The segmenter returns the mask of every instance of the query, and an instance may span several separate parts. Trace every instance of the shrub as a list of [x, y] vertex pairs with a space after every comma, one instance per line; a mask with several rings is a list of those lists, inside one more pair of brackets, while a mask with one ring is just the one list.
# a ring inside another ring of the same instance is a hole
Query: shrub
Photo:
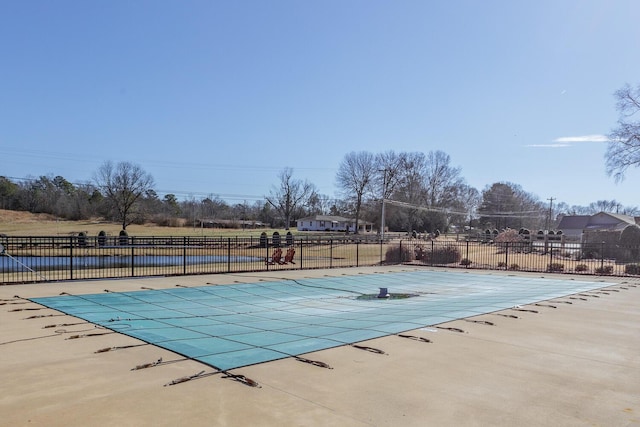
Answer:
[[385, 263], [392, 264], [405, 262], [409, 262], [414, 260], [414, 256], [413, 252], [409, 247], [405, 246], [393, 246], [388, 248], [385, 255]]
[[523, 236], [516, 231], [517, 230], [512, 229], [508, 229], [496, 235], [495, 242], [498, 243], [508, 243], [519, 242], [523, 240]]
[[421, 245], [417, 245], [414, 250], [415, 261], [416, 260], [421, 260], [425, 259], [426, 255], [426, 251], [424, 247]]
[[467, 266], [468, 266], [472, 264], [472, 261], [471, 260], [467, 258], [463, 258], [460, 262], [460, 265]]
[[506, 268], [507, 266], [506, 262], [502, 261], [500, 261], [497, 263], [497, 267], [500, 268]]
[[595, 269], [595, 273], [597, 274], [606, 275], [611, 275], [613, 272], [613, 266], [609, 265], [607, 266], [599, 267]]
[[512, 263], [509, 267], [510, 270], [519, 270], [520, 268], [520, 266], [516, 263]]
[[549, 265], [548, 263], [547, 270], [549, 272], [563, 272], [564, 270], [564, 264], [560, 263], [550, 263]]
[[575, 267], [574, 271], [577, 272], [584, 272], [588, 271], [589, 268], [588, 267], [586, 264], [577, 264]]
[[640, 264], [627, 264], [625, 267], [625, 274], [636, 275], [640, 275]]
[[425, 252], [423, 259], [425, 263], [439, 264], [458, 263], [461, 259], [461, 255], [459, 250], [456, 246], [452, 245], [443, 245], [445, 246], [436, 247], [433, 251]]

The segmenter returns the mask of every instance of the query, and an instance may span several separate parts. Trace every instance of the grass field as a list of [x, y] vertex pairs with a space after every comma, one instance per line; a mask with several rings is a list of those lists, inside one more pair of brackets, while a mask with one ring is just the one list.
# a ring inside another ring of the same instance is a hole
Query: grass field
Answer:
[[[0, 234], [11, 236], [63, 236], [76, 235], [81, 232], [85, 232], [89, 236], [97, 236], [100, 231], [104, 231], [107, 235], [117, 236], [121, 229], [121, 224], [107, 221], [97, 220], [70, 221], [59, 219], [47, 214], [35, 214], [27, 212], [4, 210], [0, 210]], [[152, 224], [139, 225], [133, 224], [127, 227], [128, 234], [132, 236], [155, 236], [159, 237], [170, 236], [180, 237], [185, 236], [204, 236], [241, 237], [259, 236], [263, 231], [270, 235], [275, 231], [285, 235], [284, 229], [217, 229], [189, 227], [165, 227]], [[295, 230], [290, 231], [295, 234]]]

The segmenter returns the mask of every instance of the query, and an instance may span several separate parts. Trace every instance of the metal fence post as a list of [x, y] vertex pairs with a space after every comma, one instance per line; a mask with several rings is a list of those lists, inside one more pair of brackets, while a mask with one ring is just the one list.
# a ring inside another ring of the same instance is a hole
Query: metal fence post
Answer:
[[333, 252], [333, 239], [331, 239], [329, 240], [330, 248], [330, 263], [329, 268], [332, 268]]
[[134, 242], [133, 237], [130, 242], [131, 246], [131, 277], [135, 277], [135, 269], [134, 267], [135, 261]]
[[360, 240], [357, 240], [356, 243], [356, 267], [359, 267], [359, 250]]
[[269, 271], [269, 238], [267, 237], [265, 241], [265, 267], [266, 271]]
[[70, 277], [71, 281], [74, 277], [73, 253], [73, 238], [71, 235], [69, 238], [70, 245], [69, 243], [70, 250], [69, 253]]
[[434, 252], [434, 240], [431, 240], [431, 266], [435, 265], [434, 264], [434, 257], [435, 259]]
[[231, 238], [228, 238], [227, 245], [227, 272], [231, 272]]
[[509, 246], [509, 242], [505, 242], [505, 270], [509, 269], [508, 268], [508, 258]]
[[[466, 258], [464, 258], [468, 261], [470, 261], [469, 258], [469, 241], [467, 238], [466, 243]], [[465, 268], [469, 268], [470, 262], [466, 262], [465, 264]]]
[[187, 266], [187, 239], [188, 239], [185, 235], [183, 238], [183, 274], [186, 274]]

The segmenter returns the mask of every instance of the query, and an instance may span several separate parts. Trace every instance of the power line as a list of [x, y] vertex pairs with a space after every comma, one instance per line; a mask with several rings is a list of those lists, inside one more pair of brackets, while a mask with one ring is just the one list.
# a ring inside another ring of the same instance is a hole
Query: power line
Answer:
[[[412, 204], [406, 202], [402, 202], [389, 199], [385, 199], [385, 203], [401, 207], [415, 209], [423, 211], [436, 212], [449, 215], [468, 215], [469, 212], [458, 211], [440, 207], [431, 207]], [[541, 215], [541, 210], [531, 210], [529, 211], [514, 211], [492, 212], [477, 212], [477, 214], [486, 217], [513, 218], [528, 218], [536, 214]]]

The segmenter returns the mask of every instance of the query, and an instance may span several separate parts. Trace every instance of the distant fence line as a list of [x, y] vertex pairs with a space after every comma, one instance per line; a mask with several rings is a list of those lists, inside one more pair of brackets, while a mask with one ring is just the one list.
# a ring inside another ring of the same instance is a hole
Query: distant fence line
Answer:
[[541, 242], [492, 243], [444, 239], [423, 240], [419, 239], [398, 239], [381, 241], [375, 236], [346, 235], [341, 237], [314, 236], [288, 236], [256, 237], [149, 237], [115, 236], [22, 237], [4, 236], [0, 238], [0, 280], [2, 284], [131, 277], [188, 275], [281, 270], [350, 267], [408, 263], [415, 265], [476, 269], [568, 273], [599, 275], [640, 275], [640, 247], [621, 247], [616, 245], [555, 242]]

